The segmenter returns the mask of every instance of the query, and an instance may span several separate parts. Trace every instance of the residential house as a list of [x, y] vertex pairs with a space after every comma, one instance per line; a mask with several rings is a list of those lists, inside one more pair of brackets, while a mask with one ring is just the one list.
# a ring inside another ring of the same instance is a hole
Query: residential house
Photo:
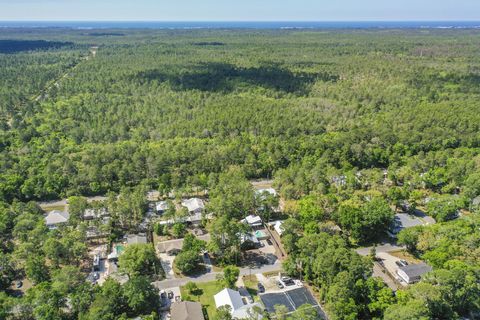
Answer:
[[255, 192], [256, 194], [261, 196], [262, 195], [266, 193], [268, 193], [274, 196], [277, 196], [277, 193], [275, 189], [271, 188], [261, 188], [263, 189], [259, 189], [255, 190]]
[[280, 237], [281, 235], [282, 237], [282, 235], [284, 231], [284, 229], [282, 225], [283, 225], [283, 221], [276, 221], [273, 227], [274, 227], [274, 229]]
[[202, 213], [205, 207], [203, 200], [202, 200], [198, 198], [190, 198], [192, 199], [187, 199], [183, 200], [181, 204], [188, 209], [189, 213], [192, 214]]
[[45, 222], [46, 226], [50, 229], [55, 229], [59, 227], [61, 225], [68, 223], [69, 217], [69, 213], [67, 212], [56, 210], [54, 210], [49, 212], [45, 218]]
[[419, 281], [421, 280], [421, 276], [431, 271], [432, 267], [424, 263], [420, 263], [418, 264], [411, 264], [404, 266], [398, 268], [397, 271], [398, 276], [404, 281], [408, 284], [414, 283]]
[[146, 244], [147, 242], [147, 238], [145, 234], [130, 234], [126, 236], [126, 240], [128, 245], [135, 244]]
[[184, 302], [176, 302], [172, 304], [170, 309], [171, 319], [176, 320], [205, 320], [202, 309], [202, 305], [198, 302], [182, 301]]
[[478, 196], [473, 199], [472, 199], [470, 207], [471, 212], [472, 211], [478, 211], [476, 210], [480, 209], [480, 196]]
[[104, 238], [108, 236], [110, 234], [107, 232], [105, 232], [101, 230], [96, 226], [89, 226], [86, 230], [86, 239], [88, 240], [92, 240]]
[[168, 203], [167, 201], [161, 201], [156, 203], [156, 207], [155, 207], [158, 214], [163, 215], [168, 209], [169, 208]]
[[106, 209], [107, 208], [103, 208], [97, 209], [89, 208], [84, 211], [83, 219], [86, 220], [92, 220], [102, 218], [110, 216], [109, 215]]
[[155, 190], [151, 190], [147, 192], [146, 197], [148, 201], [152, 202], [157, 201], [160, 197], [160, 192]]
[[255, 215], [248, 215], [247, 217], [241, 220], [242, 223], [246, 223], [247, 224], [254, 229], [257, 228], [262, 227], [263, 225], [262, 219], [259, 216]]
[[341, 175], [339, 176], [333, 176], [331, 179], [331, 181], [337, 188], [345, 186], [347, 183], [347, 177], [345, 175]]
[[252, 233], [251, 232], [249, 233], [242, 233], [240, 236], [240, 242], [243, 249], [249, 249], [256, 248], [260, 247], [260, 242], [256, 236]]
[[[214, 295], [215, 304], [217, 308], [227, 305], [230, 306], [231, 314], [233, 318], [238, 318], [240, 319], [249, 317], [249, 310], [255, 307], [259, 307], [263, 310], [260, 303], [250, 303], [248, 297], [242, 297], [239, 291], [234, 290], [229, 288], [227, 288]], [[257, 319], [261, 319], [260, 315]]]

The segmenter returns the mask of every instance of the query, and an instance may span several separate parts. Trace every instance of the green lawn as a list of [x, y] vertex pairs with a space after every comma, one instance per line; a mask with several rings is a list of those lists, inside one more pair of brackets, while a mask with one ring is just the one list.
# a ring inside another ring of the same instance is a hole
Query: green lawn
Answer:
[[213, 282], [197, 283], [199, 290], [198, 295], [190, 295], [185, 288], [185, 286], [180, 287], [181, 295], [183, 300], [197, 301], [201, 303], [202, 305], [207, 311], [209, 319], [213, 319], [216, 313], [216, 308], [214, 299], [214, 295], [224, 289], [223, 285], [216, 281], [211, 281]]
[[242, 277], [243, 279], [244, 284], [249, 293], [251, 294], [255, 302], [257, 302], [260, 300], [258, 294], [258, 286], [257, 288], [258, 281], [257, 277], [254, 275], [246, 275]]

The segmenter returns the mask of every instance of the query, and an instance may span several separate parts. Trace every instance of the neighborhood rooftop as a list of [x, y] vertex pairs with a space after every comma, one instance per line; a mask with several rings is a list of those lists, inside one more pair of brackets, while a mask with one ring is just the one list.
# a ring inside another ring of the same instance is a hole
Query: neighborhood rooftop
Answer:
[[69, 213], [67, 212], [56, 210], [54, 210], [49, 212], [45, 218], [46, 225], [48, 226], [59, 225], [57, 224], [67, 223], [69, 218]]
[[399, 267], [399, 270], [403, 271], [410, 279], [414, 279], [419, 277], [424, 274], [431, 271], [432, 267], [424, 263], [420, 263], [418, 264], [410, 264], [405, 266]]
[[160, 201], [156, 203], [156, 210], [159, 212], [163, 212], [167, 210], [168, 208], [168, 202], [166, 201]]
[[202, 200], [198, 198], [190, 198], [192, 199], [187, 199], [182, 201], [182, 206], [183, 206], [187, 208], [189, 212], [193, 212], [201, 210], [203, 210], [205, 206], [203, 200]]
[[127, 244], [146, 244], [147, 242], [147, 238], [145, 234], [129, 234], [131, 235], [127, 235]]
[[231, 313], [234, 318], [240, 319], [245, 318], [249, 316], [249, 310], [255, 306], [260, 306], [259, 303], [249, 304], [248, 301], [243, 299], [239, 291], [236, 291], [229, 288], [226, 288], [215, 295], [214, 298], [216, 307], [218, 308], [222, 306], [227, 305], [231, 307]]
[[201, 304], [197, 302], [183, 301], [185, 302], [176, 302], [171, 305], [171, 319], [176, 320], [203, 320], [204, 318]]

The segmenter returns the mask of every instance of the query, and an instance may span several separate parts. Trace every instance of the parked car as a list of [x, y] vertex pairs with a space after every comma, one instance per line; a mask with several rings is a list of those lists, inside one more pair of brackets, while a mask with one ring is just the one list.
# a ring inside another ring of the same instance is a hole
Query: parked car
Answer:
[[283, 289], [284, 287], [284, 285], [279, 281], [277, 281], [276, 284], [279, 289]]
[[293, 284], [295, 284], [293, 280], [289, 277], [283, 276], [282, 275], [281, 280], [285, 286], [295, 285]]
[[181, 250], [179, 249], [174, 248], [174, 249], [169, 250], [167, 253], [168, 256], [175, 256], [179, 254]]
[[98, 280], [100, 277], [100, 276], [98, 272], [94, 272], [93, 277], [94, 280]]
[[23, 282], [22, 281], [18, 281], [15, 283], [15, 287], [17, 288], [21, 288], [23, 286]]
[[397, 260], [395, 263], [398, 265], [396, 266], [403, 267], [404, 267], [408, 265], [408, 262], [406, 260], [400, 259], [402, 260]]
[[168, 291], [167, 295], [169, 299], [173, 299], [174, 297], [174, 293], [172, 291]]
[[265, 292], [265, 288], [262, 283], [258, 282], [260, 283], [257, 284], [258, 292], [261, 293]]
[[162, 299], [166, 299], [167, 298], [167, 294], [166, 294], [165, 290], [161, 290], [160, 293], [160, 298]]
[[266, 239], [267, 244], [269, 245], [273, 245], [272, 241], [270, 239]]

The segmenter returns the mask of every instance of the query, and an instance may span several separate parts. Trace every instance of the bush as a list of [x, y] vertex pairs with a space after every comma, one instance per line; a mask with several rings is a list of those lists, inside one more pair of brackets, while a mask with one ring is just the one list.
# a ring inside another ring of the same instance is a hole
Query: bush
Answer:
[[175, 223], [172, 228], [172, 235], [176, 238], [181, 238], [185, 235], [186, 229], [185, 225], [182, 223]]
[[179, 253], [175, 259], [175, 264], [176, 266], [182, 273], [187, 274], [193, 273], [198, 268], [201, 261], [201, 258], [198, 252], [193, 250], [186, 250], [188, 251], [183, 251]]
[[161, 223], [156, 223], [153, 228], [156, 235], [160, 236], [164, 235], [164, 229], [163, 225], [159, 224]]

